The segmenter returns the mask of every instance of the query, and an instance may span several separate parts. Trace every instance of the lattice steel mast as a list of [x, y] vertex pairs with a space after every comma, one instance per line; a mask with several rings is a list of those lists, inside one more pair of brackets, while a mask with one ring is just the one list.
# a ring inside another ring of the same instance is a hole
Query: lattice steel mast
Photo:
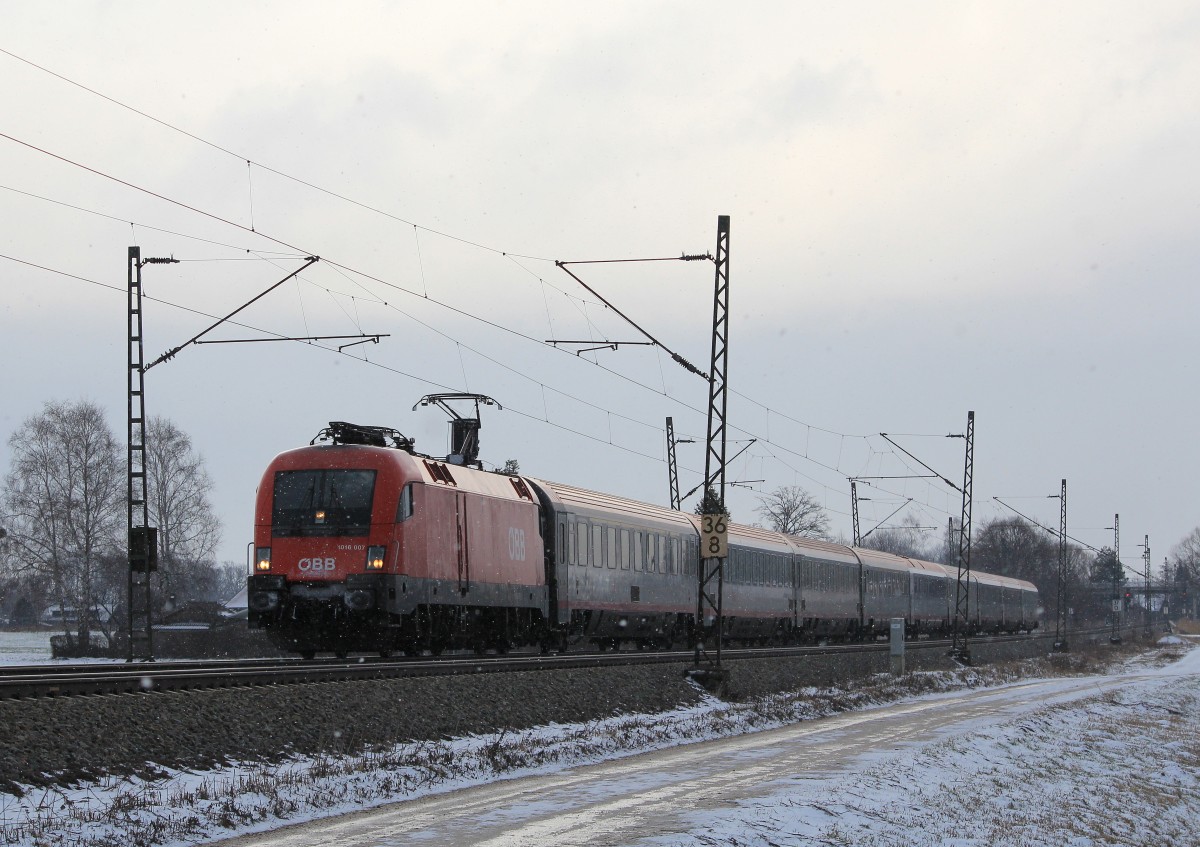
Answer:
[[1151, 585], [1151, 564], [1149, 538], [1147, 533], [1144, 538], [1144, 546], [1143, 559], [1145, 571], [1144, 575], [1145, 583], [1144, 635], [1149, 636], [1152, 634], [1151, 611], [1152, 588]]
[[856, 485], [856, 481], [851, 480], [852, 520], [852, 528], [853, 546], [859, 547], [861, 543], [860, 523], [857, 492]]
[[[722, 214], [718, 218], [717, 241], [714, 261], [716, 265], [711, 364], [709, 373], [708, 433], [707, 437], [703, 500], [708, 509], [725, 510], [727, 415], [728, 320], [730, 217]], [[722, 609], [724, 558], [704, 558], [702, 550], [698, 563], [698, 589], [695, 625], [695, 666], [700, 667], [707, 659], [704, 643], [706, 617], [712, 615], [715, 638], [715, 667], [719, 669], [721, 660], [723, 619]]]
[[1120, 643], [1122, 639], [1120, 632], [1120, 608], [1121, 604], [1120, 585], [1120, 580], [1122, 573], [1119, 551], [1119, 513], [1114, 515], [1114, 557], [1112, 583], [1112, 624], [1110, 636], [1110, 643]]
[[671, 509], [678, 511], [681, 506], [681, 500], [679, 492], [678, 472], [676, 458], [676, 444], [672, 417], [668, 416], [666, 420], [666, 430], [670, 504]]
[[1067, 630], [1068, 626], [1067, 567], [1068, 552], [1066, 531], [1067, 525], [1067, 480], [1062, 478], [1060, 497], [1060, 528], [1058, 538], [1057, 604], [1055, 640], [1054, 649], [1065, 652], [1068, 648]]
[[143, 297], [141, 268], [145, 264], [176, 263], [174, 259], [153, 258], [141, 259], [139, 246], [130, 246], [128, 250], [127, 395], [127, 511], [128, 568], [127, 599], [128, 610], [127, 633], [127, 662], [138, 658], [153, 661], [152, 599], [151, 576], [157, 565], [157, 535], [155, 529], [149, 527], [146, 452], [146, 427], [142, 305]]
[[965, 461], [961, 523], [959, 541], [956, 595], [952, 655], [961, 662], [969, 663], [970, 655], [968, 646], [970, 561], [973, 482], [974, 426], [974, 412], [969, 410], [966, 435]]

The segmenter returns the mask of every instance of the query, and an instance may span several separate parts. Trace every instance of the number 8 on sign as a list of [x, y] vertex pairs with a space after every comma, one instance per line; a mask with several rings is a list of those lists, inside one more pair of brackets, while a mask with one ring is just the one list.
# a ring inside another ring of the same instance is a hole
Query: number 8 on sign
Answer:
[[727, 556], [728, 531], [725, 514], [706, 514], [702, 516], [701, 527], [702, 558], [723, 558]]

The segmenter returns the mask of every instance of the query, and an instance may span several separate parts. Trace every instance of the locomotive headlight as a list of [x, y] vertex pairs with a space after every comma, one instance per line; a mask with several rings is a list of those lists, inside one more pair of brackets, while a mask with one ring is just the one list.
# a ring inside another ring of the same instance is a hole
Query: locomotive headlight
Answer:
[[271, 566], [271, 547], [256, 547], [255, 564], [255, 572], [266, 572], [270, 570]]
[[366, 570], [382, 570], [384, 565], [384, 561], [386, 550], [386, 546], [372, 546], [368, 548]]
[[317, 510], [314, 515], [314, 523], [319, 524], [323, 524], [326, 519], [326, 514], [325, 510]]

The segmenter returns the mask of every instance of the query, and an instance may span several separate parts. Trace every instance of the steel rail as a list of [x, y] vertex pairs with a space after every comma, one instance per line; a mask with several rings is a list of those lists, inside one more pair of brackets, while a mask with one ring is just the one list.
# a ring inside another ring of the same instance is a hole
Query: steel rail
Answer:
[[[0, 699], [139, 693], [373, 679], [588, 668], [646, 664], [688, 664], [691, 659], [691, 650], [507, 655], [382, 658], [365, 656], [342, 659], [303, 660], [298, 658], [233, 660], [0, 666]], [[744, 648], [725, 651], [728, 660], [773, 659], [888, 651], [887, 641], [872, 642], [813, 646]], [[909, 640], [909, 650], [949, 649], [950, 640]], [[995, 636], [985, 640], [990, 643], [1052, 637], [1039, 631], [1031, 635]]]

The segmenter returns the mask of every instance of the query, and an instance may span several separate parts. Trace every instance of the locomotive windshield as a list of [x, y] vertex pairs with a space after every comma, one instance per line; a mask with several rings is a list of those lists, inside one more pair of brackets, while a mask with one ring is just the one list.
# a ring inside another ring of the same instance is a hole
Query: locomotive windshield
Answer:
[[300, 536], [361, 536], [369, 533], [376, 472], [372, 470], [338, 470], [279, 471], [275, 474], [272, 522], [272, 534], [277, 537]]

